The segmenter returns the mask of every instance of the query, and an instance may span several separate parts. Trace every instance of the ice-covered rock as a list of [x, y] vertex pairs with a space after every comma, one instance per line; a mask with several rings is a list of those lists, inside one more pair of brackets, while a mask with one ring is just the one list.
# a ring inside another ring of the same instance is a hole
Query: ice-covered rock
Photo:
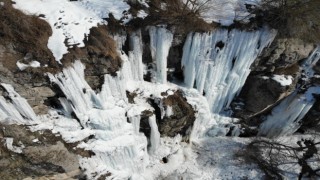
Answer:
[[286, 98], [277, 106], [273, 109], [271, 114], [267, 118], [260, 126], [259, 135], [270, 137], [276, 137], [293, 134], [301, 125], [301, 120], [307, 113], [311, 108], [316, 101], [314, 95], [320, 95], [320, 86], [310, 85], [310, 80], [314, 74], [313, 68], [320, 59], [320, 51], [319, 46], [305, 61], [303, 65], [304, 73], [301, 82], [295, 92]]

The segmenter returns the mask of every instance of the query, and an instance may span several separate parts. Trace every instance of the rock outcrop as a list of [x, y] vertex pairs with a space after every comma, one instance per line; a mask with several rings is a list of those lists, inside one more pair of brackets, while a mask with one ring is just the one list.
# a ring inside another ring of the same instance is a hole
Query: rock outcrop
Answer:
[[57, 135], [52, 134], [50, 131], [34, 132], [30, 131], [27, 127], [19, 125], [0, 125], [0, 169], [1, 167], [0, 176], [3, 179], [22, 179], [30, 177], [39, 177], [47, 175], [56, 176], [60, 176], [73, 175], [69, 178], [77, 179], [77, 176], [81, 177], [81, 172], [79, 169], [78, 154], [75, 149], [75, 145], [67, 144]]

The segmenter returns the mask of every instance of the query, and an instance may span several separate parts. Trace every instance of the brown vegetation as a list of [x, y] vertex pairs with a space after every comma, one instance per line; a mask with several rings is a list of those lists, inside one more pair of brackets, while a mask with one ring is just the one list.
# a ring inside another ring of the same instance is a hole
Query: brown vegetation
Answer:
[[105, 74], [110, 74], [114, 75], [118, 71], [121, 66], [122, 61], [118, 55], [116, 47], [115, 41], [111, 38], [106, 26], [102, 25], [97, 27], [93, 27], [90, 31], [90, 35], [87, 37], [88, 39], [84, 41], [85, 47], [81, 48], [75, 47], [69, 49], [69, 53], [65, 54], [63, 58], [62, 63], [67, 65], [71, 64], [75, 60], [80, 60], [86, 64], [86, 74], [90, 76], [99, 76]]
[[303, 139], [297, 142], [297, 145], [287, 145], [283, 143], [273, 140], [265, 139], [256, 139], [249, 144], [244, 150], [239, 152], [237, 155], [240, 155], [246, 162], [257, 164], [260, 169], [264, 171], [268, 179], [283, 179], [285, 173], [287, 169], [283, 169], [283, 165], [292, 166], [300, 166], [301, 168], [300, 173], [297, 175], [299, 179], [306, 178], [320, 178], [320, 164], [319, 154], [320, 156], [319, 148], [320, 142], [317, 142], [313, 139]]
[[320, 27], [320, 17], [319, 13], [320, 7], [320, 1], [318, 0], [264, 0], [262, 2], [262, 8], [263, 12], [262, 14], [264, 22], [268, 23], [271, 27], [279, 30], [279, 36], [287, 38], [298, 38], [308, 42], [316, 43], [320, 43], [320, 33], [319, 35]]
[[[55, 59], [52, 53], [47, 46], [48, 40], [52, 33], [50, 25], [39, 17], [27, 15], [13, 7], [11, 0], [4, 0], [4, 6], [0, 6], [0, 64], [11, 73], [14, 74], [14, 79], [10, 79], [21, 85], [32, 84], [48, 85], [47, 80], [44, 73], [48, 72], [55, 73], [60, 72], [65, 67], [69, 65], [76, 60], [80, 60], [85, 64], [87, 68], [85, 72], [90, 80], [90, 82], [94, 89], [99, 88], [99, 84], [101, 84], [101, 76], [108, 73], [114, 75], [118, 71], [121, 66], [121, 60], [118, 55], [115, 42], [110, 36], [106, 26], [101, 26], [95, 27], [90, 30], [90, 35], [84, 40], [86, 46], [82, 48], [75, 47], [69, 48], [69, 53], [65, 54], [60, 65]], [[40, 62], [41, 66], [40, 68], [28, 68], [21, 72], [16, 65], [17, 61], [20, 61], [27, 64], [33, 60]]]
[[10, 0], [4, 0], [4, 6], [0, 6], [0, 45], [7, 50], [3, 53], [4, 57], [0, 58], [0, 62], [11, 71], [15, 71], [17, 69], [16, 62], [23, 59], [27, 54], [34, 60], [39, 61], [42, 65], [47, 64], [51, 67], [57, 68], [58, 64], [55, 60], [52, 53], [47, 47], [48, 38], [50, 37], [52, 33], [51, 28], [48, 23], [36, 16], [28, 16], [24, 14], [20, 11], [13, 8]]
[[[205, 6], [193, 6], [198, 8], [191, 9], [185, 4], [180, 0], [153, 0], [148, 3], [150, 8], [149, 9], [149, 16], [142, 20], [142, 19], [138, 18], [129, 23], [129, 27], [130, 26], [134, 28], [138, 28], [155, 25], [164, 25], [162, 24], [168, 25], [169, 28], [174, 28], [176, 33], [182, 35], [197, 31], [200, 32], [208, 31], [214, 29], [218, 24], [210, 24], [206, 22], [201, 18], [200, 19], [200, 14], [201, 10], [205, 9]], [[136, 10], [130, 10], [134, 12], [138, 10]], [[142, 8], [140, 7], [134, 7], [137, 8]]]

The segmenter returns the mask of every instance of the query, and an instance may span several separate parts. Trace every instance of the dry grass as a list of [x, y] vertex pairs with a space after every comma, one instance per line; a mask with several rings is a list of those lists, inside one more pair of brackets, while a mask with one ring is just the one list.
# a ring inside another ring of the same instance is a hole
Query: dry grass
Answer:
[[47, 47], [48, 38], [50, 37], [52, 33], [51, 28], [48, 23], [38, 17], [34, 16], [28, 16], [24, 14], [20, 11], [13, 8], [10, 0], [5, 0], [4, 3], [0, 10], [0, 44], [6, 47], [10, 46], [19, 54], [5, 54], [5, 57], [1, 60], [4, 64], [7, 67], [11, 70], [16, 70], [16, 61], [24, 57], [27, 53], [31, 53], [34, 60], [36, 60], [43, 64], [47, 64], [52, 67], [56, 67], [58, 66], [51, 52]]
[[[83, 48], [74, 47], [69, 49], [69, 53], [65, 55], [61, 61], [64, 65], [60, 65], [54, 58], [52, 53], [47, 46], [48, 40], [52, 33], [51, 27], [47, 22], [36, 16], [27, 15], [18, 10], [13, 8], [11, 0], [4, 0], [4, 6], [0, 7], [0, 47], [4, 47], [6, 51], [0, 60], [1, 63], [12, 72], [23, 73], [18, 71], [16, 64], [17, 60], [23, 60], [27, 53], [32, 54], [32, 59], [40, 62], [42, 66], [46, 64], [49, 66], [45, 68], [29, 68], [25, 71], [33, 74], [36, 76], [43, 76], [44, 71], [54, 73], [61, 71], [62, 68], [70, 65], [74, 60], [81, 59], [89, 66], [93, 66], [98, 61], [105, 59], [109, 62], [98, 62], [97, 65], [105, 64], [106, 67], [110, 73], [115, 73], [121, 66], [121, 60], [118, 56], [114, 40], [110, 37], [106, 26], [100, 26], [91, 29], [88, 41], [85, 41], [86, 46]], [[10, 52], [10, 47], [12, 47], [14, 52]]]
[[[127, 29], [129, 28], [136, 29], [143, 27], [159, 25], [167, 25], [169, 29], [174, 29], [176, 34], [185, 35], [191, 32], [206, 32], [215, 29], [219, 24], [210, 24], [204, 21], [200, 16], [199, 11], [189, 9], [185, 4], [183, 4], [181, 0], [153, 0], [148, 3], [150, 8], [149, 9], [149, 15], [144, 19], [137, 18], [129, 22]], [[142, 7], [134, 7], [134, 9], [130, 11], [133, 12]]]
[[320, 13], [319, 15], [320, 7], [320, 0], [307, 0], [309, 1], [301, 0], [263, 0], [264, 18], [263, 16], [264, 21], [268, 23], [272, 27], [279, 30], [279, 36], [286, 38], [298, 38], [311, 43], [320, 43]]
[[74, 47], [71, 49], [69, 49], [69, 53], [64, 55], [62, 63], [66, 65], [70, 65], [75, 60], [82, 60], [82, 62], [86, 64], [86, 72], [91, 72], [87, 75], [101, 75], [106, 71], [103, 69], [107, 69], [107, 72], [114, 75], [120, 68], [122, 64], [122, 61], [117, 53], [117, 49], [115, 41], [110, 37], [108, 29], [105, 25], [92, 28], [89, 35], [88, 40], [85, 40], [85, 47], [82, 48]]

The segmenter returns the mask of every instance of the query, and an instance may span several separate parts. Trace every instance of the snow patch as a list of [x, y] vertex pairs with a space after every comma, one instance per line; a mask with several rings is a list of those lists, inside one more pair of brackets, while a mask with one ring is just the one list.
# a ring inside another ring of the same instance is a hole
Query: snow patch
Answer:
[[143, 19], [148, 16], [148, 14], [143, 10], [139, 10], [137, 14], [137, 18], [138, 17]]
[[5, 144], [8, 149], [16, 153], [22, 153], [23, 151], [24, 145], [20, 146], [22, 147], [14, 146], [13, 143], [13, 138], [4, 138], [5, 140]]
[[28, 64], [22, 63], [19, 61], [18, 60], [16, 64], [21, 71], [22, 71], [29, 67], [36, 68], [41, 66], [39, 62], [37, 61], [32, 61]]
[[272, 78], [274, 80], [281, 84], [281, 86], [289, 86], [291, 85], [293, 81], [293, 77], [289, 75], [278, 75], [274, 74]]

